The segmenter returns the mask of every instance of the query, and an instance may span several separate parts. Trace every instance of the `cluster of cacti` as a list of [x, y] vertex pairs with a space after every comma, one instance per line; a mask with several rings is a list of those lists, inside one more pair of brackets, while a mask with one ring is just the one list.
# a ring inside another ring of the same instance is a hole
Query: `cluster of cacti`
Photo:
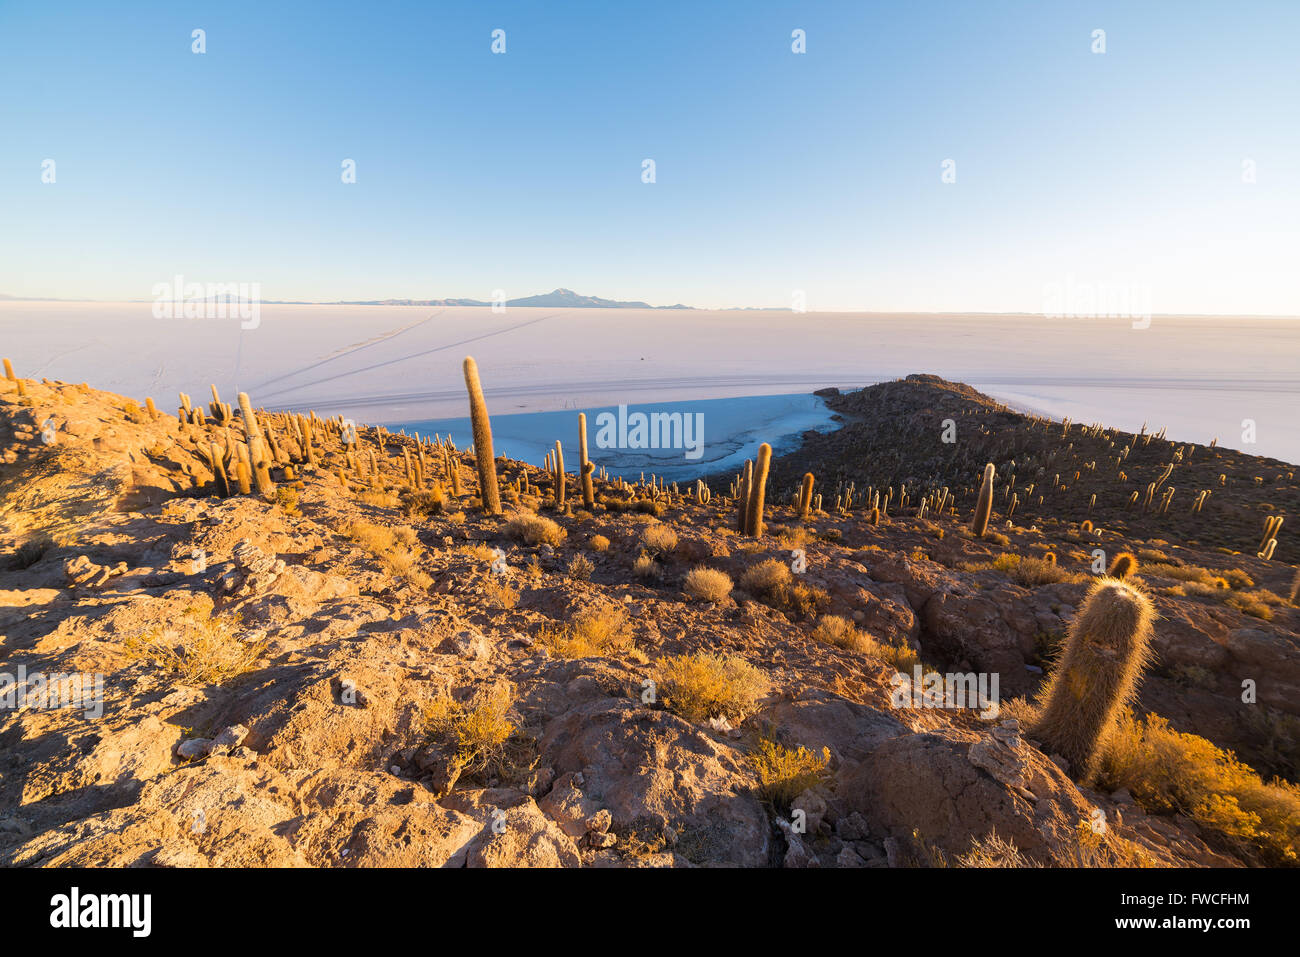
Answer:
[[481, 386], [477, 366], [473, 358], [467, 356], [464, 361], [463, 368], [469, 399], [474, 449], [478, 473], [480, 501], [484, 511], [491, 515], [498, 515], [502, 512], [493, 449], [490, 421]]
[[1271, 560], [1277, 544], [1277, 536], [1283, 524], [1283, 515], [1267, 516], [1264, 525], [1264, 531], [1256, 557], [1266, 560]]
[[799, 494], [798, 509], [798, 514], [801, 519], [807, 519], [811, 512], [813, 501], [813, 491], [815, 479], [813, 473], [807, 471], [802, 480]]
[[552, 471], [553, 503], [556, 509], [561, 511], [565, 510], [567, 481], [564, 464], [562, 443], [557, 439], [552, 454]]
[[252, 472], [260, 495], [267, 500], [273, 499], [275, 495], [275, 487], [270, 477], [269, 468], [271, 464], [264, 435], [247, 393], [241, 392], [237, 397], [246, 438], [246, 443]]
[[1038, 711], [1027, 733], [1039, 742], [1046, 753], [1059, 755], [1067, 761], [1071, 775], [1079, 781], [1091, 778], [1117, 721], [1124, 709], [1134, 698], [1141, 673], [1153, 657], [1150, 647], [1154, 609], [1146, 595], [1123, 580], [1105, 576], [1093, 584], [1069, 629], [1062, 658], [1053, 671], [1039, 699]]

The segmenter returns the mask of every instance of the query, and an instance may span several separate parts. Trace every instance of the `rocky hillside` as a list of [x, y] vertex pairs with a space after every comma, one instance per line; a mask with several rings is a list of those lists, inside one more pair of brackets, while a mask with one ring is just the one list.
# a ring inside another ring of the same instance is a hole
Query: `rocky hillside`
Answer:
[[[1230, 748], [1260, 773], [1295, 780], [1300, 702], [1300, 622], [1282, 538], [1268, 561], [1245, 542], [1229, 551], [1178, 538], [1179, 521], [1135, 515], [1099, 493], [1092, 528], [1082, 527], [1071, 454], [1047, 449], [1072, 440], [1099, 464], [1128, 437], [1014, 420], [965, 387], [909, 380], [883, 395], [912, 410], [914, 386], [939, 397], [879, 433], [869, 394], [835, 397], [846, 427], [776, 464], [762, 534], [740, 534], [725, 480], [703, 494], [595, 478], [590, 508], [570, 462], [562, 508], [546, 471], [497, 459], [505, 515], [484, 515], [472, 456], [439, 440], [273, 412], [258, 412], [264, 455], [241, 413], [221, 401], [172, 413], [79, 384], [0, 379], [0, 676], [0, 799], [0, 862], [8, 865], [627, 866], [1239, 865], [1294, 863], [1300, 831], [1300, 796], [1284, 780], [1268, 785], [1221, 750]], [[1092, 580], [1093, 548], [1138, 555], [1135, 579], [1156, 607], [1155, 657], [1103, 770], [1085, 780], [1028, 736], [1035, 695]], [[999, 507], [985, 536], [969, 532], [972, 486], [985, 462], [1016, 458], [1016, 488], [1060, 464], [1066, 488], [1006, 522]], [[998, 675], [1001, 709], [897, 694], [912, 671]], [[940, 413], [1007, 454], [937, 448], [933, 462], [889, 451]], [[1245, 458], [1209, 501], [1282, 505], [1280, 467]], [[836, 481], [895, 488], [884, 514], [834, 502]], [[822, 507], [801, 519], [783, 488], [815, 469]], [[51, 707], [56, 675], [102, 680], [101, 691]], [[1199, 487], [1190, 469], [1231, 454], [1196, 448], [1174, 467], [1181, 490]], [[1158, 463], [1142, 443], [1128, 454], [1134, 483]], [[931, 480], [953, 488], [943, 507], [919, 483]], [[1254, 704], [1241, 701], [1244, 680], [1258, 689]]]

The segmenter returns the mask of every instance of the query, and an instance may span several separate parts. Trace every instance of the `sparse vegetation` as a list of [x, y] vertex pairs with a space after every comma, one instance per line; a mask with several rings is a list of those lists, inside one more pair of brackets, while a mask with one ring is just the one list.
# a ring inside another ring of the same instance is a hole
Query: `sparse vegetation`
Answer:
[[1258, 856], [1262, 863], [1295, 865], [1300, 859], [1300, 787], [1278, 780], [1268, 785], [1248, 766], [1202, 737], [1175, 731], [1161, 715], [1148, 715], [1139, 720], [1127, 715], [1119, 722], [1102, 764], [1101, 779], [1106, 789], [1127, 788], [1143, 807], [1154, 813], [1183, 813], [1217, 835], [1232, 849]]
[[196, 613], [182, 616], [171, 625], [155, 628], [140, 636], [127, 636], [122, 645], [129, 657], [146, 661], [163, 670], [176, 675], [187, 685], [220, 685], [253, 669], [266, 647], [266, 641], [259, 637], [245, 641], [238, 638], [230, 621]]
[[403, 579], [418, 589], [427, 589], [432, 583], [431, 577], [419, 568], [419, 560], [413, 549], [418, 539], [413, 530], [405, 526], [388, 527], [357, 519], [345, 526], [343, 530], [345, 535], [369, 551], [381, 562], [392, 575]]
[[626, 614], [621, 607], [590, 609], [580, 613], [569, 622], [544, 626], [538, 633], [538, 640], [559, 658], [615, 657], [627, 657], [636, 660], [645, 658], [636, 648]]
[[696, 654], [673, 657], [661, 662], [657, 673], [660, 691], [667, 707], [691, 721], [702, 722], [714, 717], [724, 717], [734, 722], [742, 721], [753, 712], [760, 698], [767, 694], [770, 684], [765, 674], [738, 656], [722, 656], [700, 651]]
[[829, 748], [823, 748], [821, 753], [817, 754], [801, 746], [791, 749], [765, 736], [760, 739], [756, 748], [749, 758], [759, 779], [760, 795], [782, 813], [787, 812], [795, 799], [805, 791], [822, 783], [827, 775], [826, 769], [830, 759]]
[[536, 745], [534, 740], [520, 732], [508, 715], [513, 705], [513, 690], [506, 683], [478, 693], [464, 704], [446, 695], [436, 698], [424, 709], [423, 718], [427, 738], [431, 744], [452, 754], [464, 780], [481, 784], [496, 779], [503, 783], [520, 781], [536, 762]]

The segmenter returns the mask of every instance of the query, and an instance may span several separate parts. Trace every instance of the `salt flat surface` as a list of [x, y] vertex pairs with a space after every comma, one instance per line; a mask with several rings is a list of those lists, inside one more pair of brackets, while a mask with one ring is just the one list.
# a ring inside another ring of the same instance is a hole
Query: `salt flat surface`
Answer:
[[[348, 415], [365, 422], [398, 424], [467, 414], [460, 362], [467, 353], [477, 358], [490, 408], [494, 415], [748, 396], [788, 395], [828, 386], [853, 387], [924, 371], [967, 383], [1015, 405], [1128, 428], [1168, 426], [1171, 438], [1219, 444], [1300, 462], [1300, 318], [1154, 317], [1148, 329], [1135, 329], [1128, 319], [1048, 319], [1030, 316], [963, 316], [793, 313], [786, 311], [555, 310], [515, 307], [500, 315], [484, 307], [437, 308], [381, 306], [264, 305], [257, 328], [244, 330], [235, 319], [154, 319], [151, 303], [0, 303], [1, 348], [25, 375], [82, 382], [172, 407], [181, 389], [204, 401], [213, 381], [228, 398], [245, 389], [259, 405]], [[1255, 422], [1256, 444], [1242, 444], [1243, 421]]]

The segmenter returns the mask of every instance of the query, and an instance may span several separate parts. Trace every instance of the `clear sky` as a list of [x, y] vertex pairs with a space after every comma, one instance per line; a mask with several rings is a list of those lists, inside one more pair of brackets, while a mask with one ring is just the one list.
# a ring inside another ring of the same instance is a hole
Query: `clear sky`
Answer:
[[[216, 3], [0, 1], [0, 294], [70, 298], [149, 299], [158, 281], [259, 282], [266, 300], [525, 296], [563, 286], [591, 295], [708, 307], [790, 305], [793, 290], [803, 290], [809, 310], [1042, 311], [1050, 283], [1140, 286], [1156, 312], [1300, 314], [1300, 2], [1206, 2], [697, 2]], [[206, 30], [206, 53], [192, 53], [192, 30]], [[806, 31], [806, 54], [792, 52], [792, 30]], [[493, 29], [505, 30], [506, 53], [491, 52]], [[343, 160], [356, 161], [356, 183], [341, 182]], [[641, 182], [645, 158], [655, 160], [656, 183]], [[1106, 53], [1092, 53], [1096, 29], [1105, 30]], [[44, 160], [54, 159], [55, 183], [42, 183]], [[946, 159], [955, 161], [956, 182], [941, 181]]]

